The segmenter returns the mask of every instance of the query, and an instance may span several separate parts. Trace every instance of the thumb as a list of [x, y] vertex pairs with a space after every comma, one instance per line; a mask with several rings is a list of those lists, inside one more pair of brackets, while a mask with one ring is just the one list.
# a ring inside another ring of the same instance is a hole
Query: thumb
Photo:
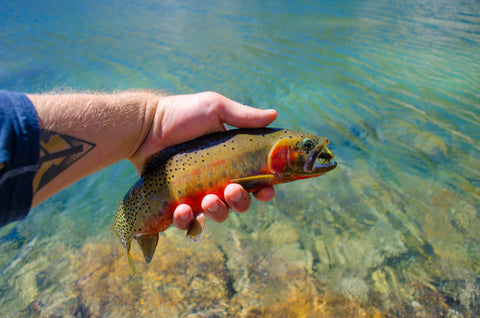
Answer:
[[277, 116], [277, 111], [272, 109], [264, 110], [244, 105], [234, 101], [224, 96], [219, 94], [215, 109], [216, 116], [222, 124], [225, 123], [238, 128], [255, 128], [267, 126], [275, 120]]

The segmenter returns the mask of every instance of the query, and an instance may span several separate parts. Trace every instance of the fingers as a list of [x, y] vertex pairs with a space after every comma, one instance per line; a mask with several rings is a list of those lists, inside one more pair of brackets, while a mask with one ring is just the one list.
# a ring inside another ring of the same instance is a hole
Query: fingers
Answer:
[[189, 229], [190, 225], [193, 220], [193, 212], [190, 206], [186, 204], [180, 204], [175, 210], [173, 216], [173, 225], [182, 230], [186, 230]]
[[[228, 218], [229, 214], [229, 208], [217, 195], [209, 194], [204, 197], [201, 203], [202, 209], [207, 215], [210, 219], [216, 222], [220, 223], [224, 221]], [[173, 225], [182, 230], [185, 230], [189, 229], [192, 223], [194, 216], [193, 210], [190, 205], [184, 204], [180, 204], [175, 210], [173, 216]]]
[[[224, 193], [226, 204], [217, 196], [212, 194], [205, 196], [202, 202], [202, 208], [210, 219], [214, 221], [219, 223], [224, 221], [228, 218], [229, 214], [229, 207], [235, 212], [241, 213], [245, 212], [249, 209], [251, 202], [251, 197], [243, 187], [237, 184], [230, 184], [225, 188]], [[268, 194], [264, 197], [268, 198]]]
[[203, 210], [211, 220], [220, 223], [224, 221], [228, 218], [229, 214], [229, 209], [226, 205], [218, 196], [211, 194], [204, 196], [201, 204]]
[[224, 191], [225, 199], [228, 205], [234, 212], [241, 213], [246, 212], [250, 206], [251, 202], [251, 198], [247, 191], [243, 187], [238, 184], [232, 183], [227, 186]]
[[[218, 196], [211, 194], [206, 195], [203, 199], [201, 203], [202, 210], [206, 213], [209, 218], [214, 221], [220, 223], [225, 221], [229, 215], [229, 208], [238, 213], [242, 213], [247, 211], [251, 204], [251, 198], [247, 191], [241, 186], [237, 184], [230, 184], [225, 189], [224, 194], [226, 205]], [[194, 216], [193, 212], [190, 206], [185, 204], [181, 204], [175, 209], [173, 217], [173, 224], [178, 228], [184, 230], [189, 229]], [[273, 199], [275, 192], [274, 188], [270, 186], [271, 187], [265, 187], [254, 193], [255, 198], [259, 201], [263, 202], [267, 202]]]
[[273, 199], [275, 195], [275, 192], [274, 187], [270, 186], [261, 189], [254, 193], [254, 197], [259, 201], [263, 202], [267, 202]]

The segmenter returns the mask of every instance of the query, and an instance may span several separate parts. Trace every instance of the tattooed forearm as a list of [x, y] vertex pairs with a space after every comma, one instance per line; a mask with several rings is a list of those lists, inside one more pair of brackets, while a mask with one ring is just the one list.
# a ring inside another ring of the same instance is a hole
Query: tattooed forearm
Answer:
[[[155, 116], [159, 97], [151, 94], [126, 92], [115, 94], [60, 94], [28, 95], [37, 112], [38, 122], [41, 129], [41, 146], [39, 168], [33, 183], [34, 194], [32, 206], [36, 206], [41, 202], [77, 181], [121, 160], [131, 158], [136, 154], [149, 132]], [[143, 157], [137, 155], [140, 162]]]
[[34, 194], [40, 189], [81, 158], [94, 148], [96, 145], [93, 143], [70, 136], [42, 129], [40, 131], [40, 149], [39, 168], [33, 182]]

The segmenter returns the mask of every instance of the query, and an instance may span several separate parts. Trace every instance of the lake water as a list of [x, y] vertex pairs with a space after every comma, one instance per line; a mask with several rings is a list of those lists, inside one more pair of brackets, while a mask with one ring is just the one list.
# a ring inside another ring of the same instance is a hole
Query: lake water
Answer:
[[25, 220], [0, 228], [0, 317], [136, 317], [141, 316], [179, 317], [480, 317], [480, 4], [477, 0], [335, 1], [130, 1], [110, 0], [64, 1], [2, 0], [0, 16], [0, 88], [26, 92], [41, 92], [64, 89], [109, 91], [136, 88], [155, 88], [174, 94], [212, 90], [252, 106], [277, 109], [279, 116], [273, 126], [302, 130], [329, 137], [338, 163], [337, 169], [320, 178], [278, 186], [276, 199], [268, 204], [255, 202], [247, 214], [233, 215], [223, 224], [208, 223], [204, 240], [196, 245], [184, 238], [184, 233], [172, 227], [163, 234], [152, 264], [144, 264], [137, 244], [132, 247], [139, 274], [132, 278], [123, 248], [109, 232], [116, 210], [116, 204], [138, 177], [129, 162], [121, 162], [75, 184], [32, 210]]

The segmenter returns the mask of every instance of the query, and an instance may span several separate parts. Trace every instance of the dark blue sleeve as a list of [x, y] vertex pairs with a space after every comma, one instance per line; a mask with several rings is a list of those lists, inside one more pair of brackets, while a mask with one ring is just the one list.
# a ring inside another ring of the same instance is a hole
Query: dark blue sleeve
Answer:
[[39, 134], [39, 127], [37, 114], [33, 105], [26, 95], [20, 93], [16, 93], [0, 90], [0, 226], [22, 218], [27, 215], [32, 203], [33, 192], [32, 182], [38, 168], [39, 153], [40, 149]]

